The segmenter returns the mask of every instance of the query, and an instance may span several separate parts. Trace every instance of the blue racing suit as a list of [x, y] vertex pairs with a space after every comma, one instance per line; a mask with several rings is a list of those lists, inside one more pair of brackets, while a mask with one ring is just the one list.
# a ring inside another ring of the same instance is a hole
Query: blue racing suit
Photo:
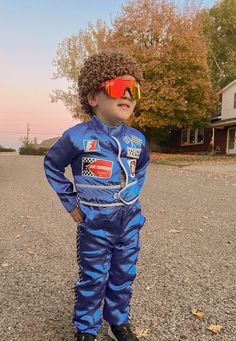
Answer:
[[[146, 221], [146, 217], [141, 212], [139, 195], [145, 181], [147, 167], [150, 162], [150, 157], [145, 137], [140, 131], [123, 123], [116, 126], [109, 126], [94, 114], [91, 120], [80, 123], [67, 129], [46, 154], [44, 160], [44, 169], [48, 181], [57, 194], [66, 211], [69, 212], [78, 206], [82, 212], [83, 220], [81, 224], [77, 224], [77, 260], [79, 267], [79, 275], [74, 285], [75, 295], [74, 313], [72, 323], [79, 331], [96, 334], [102, 326], [101, 302], [104, 298], [103, 317], [109, 324], [119, 324], [130, 322], [131, 315], [129, 310], [132, 293], [131, 286], [136, 276], [136, 265], [140, 248], [139, 231]], [[73, 190], [73, 183], [64, 175], [65, 169], [69, 164], [71, 165], [76, 191]], [[125, 178], [124, 184], [122, 184], [122, 173]]]

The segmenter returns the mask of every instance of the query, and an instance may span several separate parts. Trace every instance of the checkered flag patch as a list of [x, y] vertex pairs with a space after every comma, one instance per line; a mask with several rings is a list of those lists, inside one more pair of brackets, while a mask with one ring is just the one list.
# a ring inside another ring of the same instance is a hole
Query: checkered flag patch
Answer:
[[132, 135], [131, 139], [135, 144], [140, 145], [142, 144], [142, 141], [139, 137]]
[[128, 145], [131, 141], [131, 140], [127, 135], [123, 138], [124, 140]]
[[93, 176], [94, 176], [94, 173], [86, 167], [88, 165], [92, 163], [92, 162], [96, 160], [95, 158], [83, 157], [82, 160], [82, 175]]
[[126, 135], [123, 139], [127, 144], [131, 143], [132, 145], [135, 144], [140, 146], [142, 143], [142, 139], [134, 135], [131, 136], [131, 139], [130, 137]]

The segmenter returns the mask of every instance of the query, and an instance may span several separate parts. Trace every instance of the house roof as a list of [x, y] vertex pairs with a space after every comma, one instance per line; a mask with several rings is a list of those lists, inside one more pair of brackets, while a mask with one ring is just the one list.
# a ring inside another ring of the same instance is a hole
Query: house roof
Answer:
[[221, 89], [221, 93], [222, 92], [226, 90], [233, 85], [236, 84], [236, 79], [234, 80], [228, 84], [228, 85]]
[[44, 140], [40, 143], [40, 147], [49, 147], [57, 141], [60, 137], [56, 137], [52, 138]]
[[230, 118], [228, 119], [224, 119], [214, 122], [210, 123], [210, 127], [219, 127], [232, 126], [236, 125], [236, 118]]
[[44, 140], [39, 144], [34, 144], [34, 148], [38, 149], [39, 148], [41, 147], [46, 148], [51, 148], [51, 147], [60, 137], [61, 136], [57, 137], [56, 137]]

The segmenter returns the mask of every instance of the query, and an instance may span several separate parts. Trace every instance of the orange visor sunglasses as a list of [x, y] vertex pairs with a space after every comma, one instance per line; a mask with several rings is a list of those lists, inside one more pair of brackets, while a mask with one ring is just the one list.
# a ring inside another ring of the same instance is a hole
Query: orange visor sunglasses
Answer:
[[109, 80], [106, 81], [100, 84], [96, 89], [97, 90], [104, 87], [105, 91], [106, 94], [114, 98], [119, 98], [123, 96], [125, 92], [126, 89], [130, 90], [133, 99], [137, 100], [140, 99], [141, 95], [141, 87], [139, 83], [135, 80], [129, 79], [125, 79], [120, 77], [116, 77], [116, 78]]

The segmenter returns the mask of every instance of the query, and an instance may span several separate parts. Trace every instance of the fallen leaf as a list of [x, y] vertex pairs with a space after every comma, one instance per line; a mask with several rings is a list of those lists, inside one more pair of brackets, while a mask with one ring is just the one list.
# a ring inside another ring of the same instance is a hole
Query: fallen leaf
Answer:
[[33, 251], [29, 250], [26, 252], [31, 255], [35, 254], [34, 253]]
[[172, 229], [170, 230], [169, 231], [169, 232], [174, 233], [180, 233], [180, 231], [176, 229]]
[[143, 337], [148, 336], [148, 329], [136, 329], [135, 333], [137, 337]]
[[211, 324], [208, 328], [209, 330], [215, 333], [218, 333], [222, 328], [223, 327], [219, 325], [215, 325]]
[[191, 313], [199, 318], [203, 318], [205, 315], [205, 313], [194, 308], [192, 308], [191, 312], [193, 312]]

